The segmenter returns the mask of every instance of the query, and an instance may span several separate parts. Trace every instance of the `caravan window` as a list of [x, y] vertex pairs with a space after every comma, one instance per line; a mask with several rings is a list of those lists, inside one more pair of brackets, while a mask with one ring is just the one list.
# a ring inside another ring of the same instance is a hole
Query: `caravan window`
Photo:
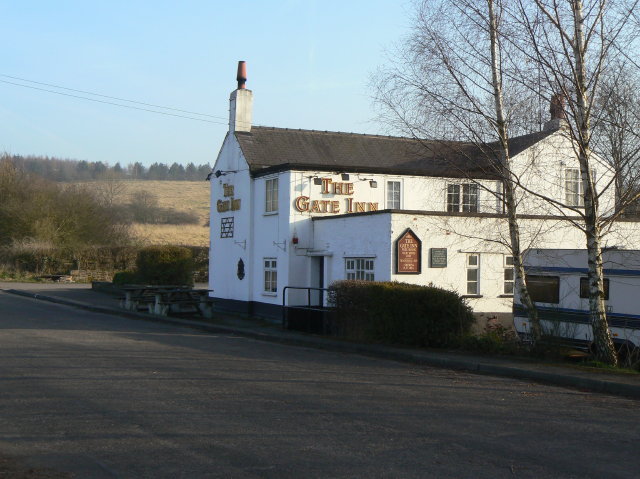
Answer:
[[[587, 277], [580, 277], [580, 298], [589, 298], [589, 285]], [[604, 299], [609, 301], [609, 279], [605, 278], [604, 280]]]
[[539, 302], [557, 304], [559, 303], [559, 277], [549, 276], [527, 275], [526, 278], [527, 287], [532, 300], [535, 302]]

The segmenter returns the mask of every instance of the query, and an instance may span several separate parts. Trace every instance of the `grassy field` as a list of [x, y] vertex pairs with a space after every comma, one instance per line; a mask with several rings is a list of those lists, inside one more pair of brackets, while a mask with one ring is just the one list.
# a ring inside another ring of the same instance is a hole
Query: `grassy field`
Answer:
[[140, 191], [151, 193], [156, 196], [160, 207], [195, 213], [199, 219], [199, 224], [187, 225], [165, 225], [133, 224], [134, 237], [144, 244], [174, 244], [198, 246], [209, 246], [209, 229], [206, 225], [209, 218], [209, 183], [205, 181], [198, 182], [184, 181], [95, 181], [90, 183], [100, 194], [112, 198], [115, 204], [124, 204], [129, 202], [133, 194]]

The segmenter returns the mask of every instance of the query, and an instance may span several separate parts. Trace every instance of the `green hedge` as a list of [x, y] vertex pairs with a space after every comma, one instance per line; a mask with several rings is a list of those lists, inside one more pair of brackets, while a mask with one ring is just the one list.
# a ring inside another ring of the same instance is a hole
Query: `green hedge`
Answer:
[[115, 285], [120, 286], [128, 284], [136, 284], [141, 283], [136, 272], [132, 271], [122, 271], [120, 272], [116, 272], [113, 277], [112, 282]]
[[460, 341], [469, 331], [474, 319], [471, 309], [457, 293], [432, 286], [422, 286], [397, 282], [338, 281], [330, 286], [329, 298], [336, 311], [334, 328], [337, 334], [351, 339], [399, 344], [422, 347], [438, 347], [458, 345]]
[[136, 263], [136, 273], [138, 281], [145, 284], [188, 285], [193, 285], [193, 276], [194, 264], [192, 252], [190, 249], [178, 246], [150, 246], [140, 250], [137, 256]]

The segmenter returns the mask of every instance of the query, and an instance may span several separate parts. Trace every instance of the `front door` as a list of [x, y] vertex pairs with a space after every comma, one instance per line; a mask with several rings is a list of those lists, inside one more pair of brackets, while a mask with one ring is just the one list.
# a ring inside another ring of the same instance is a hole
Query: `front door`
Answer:
[[[324, 257], [322, 256], [311, 257], [311, 287], [320, 288], [324, 288]], [[324, 300], [324, 296], [323, 291], [311, 290], [311, 306], [323, 306]]]

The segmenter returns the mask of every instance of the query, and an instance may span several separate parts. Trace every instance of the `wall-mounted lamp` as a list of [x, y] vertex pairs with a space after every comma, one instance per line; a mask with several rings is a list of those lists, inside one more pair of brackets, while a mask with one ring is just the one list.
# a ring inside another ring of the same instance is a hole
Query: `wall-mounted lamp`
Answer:
[[377, 188], [377, 181], [373, 179], [366, 178], [362, 178], [358, 176], [358, 180], [361, 181], [368, 181], [371, 188]]
[[350, 177], [348, 173], [342, 173], [341, 176], [342, 181], [348, 181]]
[[313, 180], [313, 184], [316, 185], [322, 185], [322, 178], [318, 177], [314, 177]]
[[214, 174], [216, 178], [219, 178], [221, 176], [225, 176], [230, 173], [237, 173], [237, 170], [229, 170], [225, 171], [217, 170]]

